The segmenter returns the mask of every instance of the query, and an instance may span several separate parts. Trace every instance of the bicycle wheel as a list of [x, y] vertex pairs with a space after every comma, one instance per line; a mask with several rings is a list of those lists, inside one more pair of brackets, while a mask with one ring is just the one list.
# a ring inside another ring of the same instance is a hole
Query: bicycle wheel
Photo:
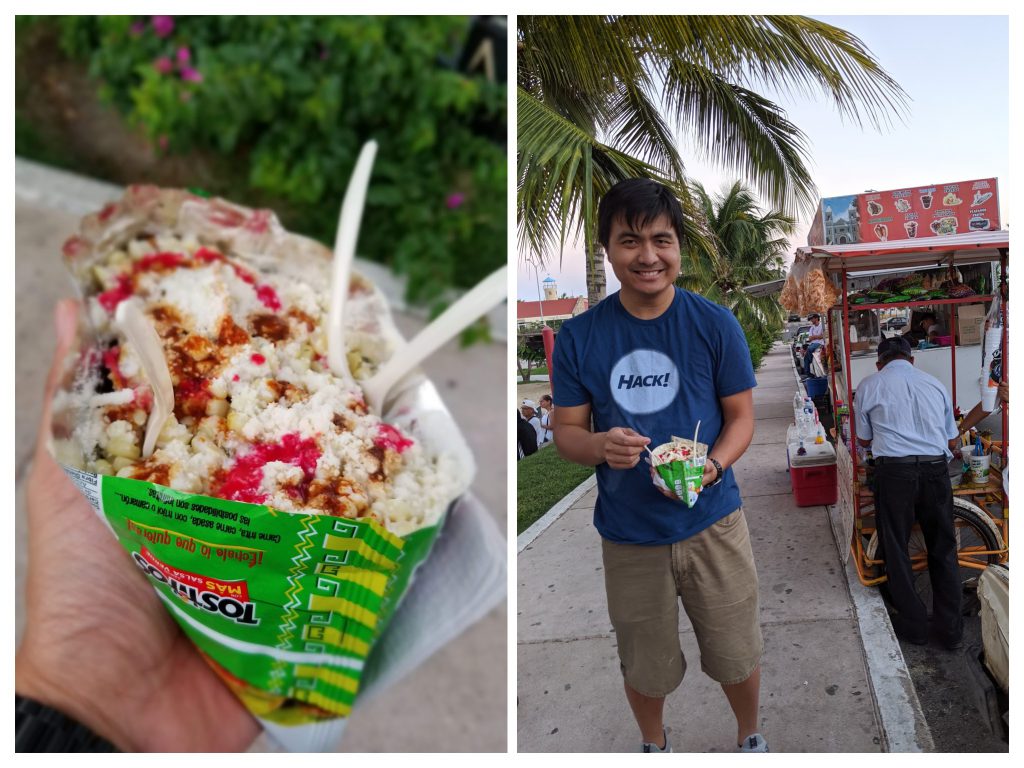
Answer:
[[[962, 608], [964, 615], [974, 615], [979, 607], [977, 596], [977, 581], [984, 567], [998, 562], [1000, 556], [994, 552], [1003, 549], [1005, 545], [1000, 531], [988, 513], [968, 500], [958, 497], [953, 497], [954, 524], [957, 540], [963, 598]], [[932, 592], [928, 571], [926, 567], [914, 574], [915, 590], [931, 616]], [[911, 538], [909, 550], [912, 560], [920, 561], [927, 557], [923, 539], [919, 531], [915, 531]]]

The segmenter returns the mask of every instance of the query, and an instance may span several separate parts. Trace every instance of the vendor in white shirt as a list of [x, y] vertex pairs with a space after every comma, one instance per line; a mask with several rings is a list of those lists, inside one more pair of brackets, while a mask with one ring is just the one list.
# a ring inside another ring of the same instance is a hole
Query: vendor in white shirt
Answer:
[[823, 345], [824, 337], [823, 326], [820, 315], [816, 313], [811, 313], [808, 318], [812, 324], [808, 332], [808, 341], [804, 357], [804, 372], [807, 377], [812, 376], [811, 365], [813, 358], [813, 353]]

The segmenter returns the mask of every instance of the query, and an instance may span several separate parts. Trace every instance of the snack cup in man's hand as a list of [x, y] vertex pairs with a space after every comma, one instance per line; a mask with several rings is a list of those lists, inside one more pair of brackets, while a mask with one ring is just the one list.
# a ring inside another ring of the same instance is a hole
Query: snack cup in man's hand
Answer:
[[697, 497], [701, 490], [708, 445], [701, 443], [694, 444], [692, 440], [673, 437], [672, 441], [660, 445], [652, 451], [652, 465], [656, 472], [655, 485], [668, 491], [691, 508], [696, 504]]

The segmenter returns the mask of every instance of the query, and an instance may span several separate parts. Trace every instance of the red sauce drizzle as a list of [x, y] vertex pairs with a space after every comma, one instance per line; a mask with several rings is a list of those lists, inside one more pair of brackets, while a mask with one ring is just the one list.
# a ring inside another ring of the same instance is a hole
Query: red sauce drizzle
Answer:
[[303, 473], [303, 480], [294, 492], [304, 497], [313, 478], [321, 452], [314, 438], [302, 439], [296, 432], [282, 436], [279, 444], [256, 444], [247, 455], [238, 457], [232, 467], [219, 474], [221, 482], [216, 491], [217, 497], [251, 503], [264, 503], [267, 496], [259, 490], [265, 465], [271, 461], [285, 462], [299, 467]]
[[256, 287], [256, 294], [260, 301], [269, 309], [273, 311], [279, 311], [282, 307], [281, 301], [272, 287], [268, 285], [260, 285]]
[[403, 451], [415, 444], [406, 437], [392, 425], [385, 423], [381, 423], [378, 428], [378, 433], [374, 440], [374, 445], [381, 448], [393, 450], [400, 455]]
[[157, 269], [174, 269], [188, 263], [183, 254], [170, 252], [160, 252], [146, 255], [141, 258], [134, 264], [133, 269], [135, 273]]
[[259, 353], [253, 353], [251, 356], [251, 360], [254, 364], [259, 365], [263, 365], [266, 361], [265, 356]]
[[125, 383], [125, 377], [119, 369], [120, 348], [117, 345], [104, 351], [102, 355], [103, 365], [109, 370], [111, 380], [116, 389], [120, 389], [124, 387]]
[[123, 301], [131, 297], [134, 292], [134, 288], [131, 275], [127, 274], [121, 274], [117, 276], [117, 285], [107, 291], [100, 293], [97, 297], [98, 303], [109, 313], [114, 313], [118, 305]]

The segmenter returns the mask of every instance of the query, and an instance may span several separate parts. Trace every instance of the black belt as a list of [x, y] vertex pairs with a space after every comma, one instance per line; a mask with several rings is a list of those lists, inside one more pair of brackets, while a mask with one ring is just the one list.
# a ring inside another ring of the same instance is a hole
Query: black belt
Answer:
[[883, 456], [873, 457], [876, 465], [891, 464], [916, 464], [939, 463], [945, 464], [948, 461], [944, 455], [916, 455], [912, 456], [893, 457]]

